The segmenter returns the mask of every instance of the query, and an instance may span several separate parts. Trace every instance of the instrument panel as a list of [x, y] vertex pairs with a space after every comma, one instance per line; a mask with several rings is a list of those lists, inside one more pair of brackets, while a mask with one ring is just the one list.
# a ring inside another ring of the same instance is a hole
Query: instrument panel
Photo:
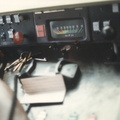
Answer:
[[73, 38], [77, 38], [84, 39], [85, 37], [85, 29], [84, 20], [82, 18], [80, 19], [65, 20], [51, 21], [49, 22], [50, 26], [51, 37], [54, 39], [62, 39], [64, 40], [68, 38], [69, 39]]
[[0, 18], [0, 46], [14, 46], [28, 44], [33, 44], [36, 39], [36, 33], [34, 25], [33, 13], [21, 13], [23, 14], [18, 14], [2, 15]]
[[75, 8], [70, 8], [58, 10], [44, 11], [31, 12], [21, 13], [2, 15], [0, 15], [0, 45], [1, 47], [8, 46], [6, 47], [13, 46], [18, 46], [27, 45], [29, 46], [43, 44], [62, 43], [60, 44], [68, 43], [66, 44], [79, 42], [84, 43], [90, 43], [103, 42], [101, 43], [108, 42], [114, 42], [112, 41], [119, 42], [120, 40], [120, 33], [119, 35], [120, 27], [120, 22], [119, 24], [120, 18], [120, 6], [119, 2], [114, 4], [110, 4], [93, 6], [86, 6], [82, 7], [82, 6]]
[[51, 12], [53, 11], [41, 13], [35, 13], [36, 30], [37, 34], [37, 42], [40, 43], [72, 43], [78, 41], [89, 41], [90, 39], [89, 33], [88, 14], [88, 10], [85, 6], [84, 8], [75, 9], [75, 8], [70, 9], [66, 9], [59, 11]]

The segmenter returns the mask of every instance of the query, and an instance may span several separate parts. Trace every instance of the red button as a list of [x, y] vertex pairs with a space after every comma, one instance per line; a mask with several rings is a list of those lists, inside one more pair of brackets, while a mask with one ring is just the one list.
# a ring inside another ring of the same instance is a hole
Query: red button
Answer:
[[13, 38], [14, 43], [18, 44], [22, 44], [24, 40], [24, 38], [23, 34], [19, 32], [15, 32]]
[[36, 25], [37, 37], [46, 37], [45, 25]]

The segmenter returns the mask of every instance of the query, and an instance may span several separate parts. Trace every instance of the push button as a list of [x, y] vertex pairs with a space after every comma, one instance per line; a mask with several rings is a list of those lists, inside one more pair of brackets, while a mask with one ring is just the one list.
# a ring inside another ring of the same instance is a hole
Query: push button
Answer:
[[46, 34], [45, 25], [36, 25], [37, 37], [46, 37]]
[[19, 32], [15, 32], [13, 38], [14, 43], [18, 44], [22, 44], [24, 40], [24, 38], [23, 34]]

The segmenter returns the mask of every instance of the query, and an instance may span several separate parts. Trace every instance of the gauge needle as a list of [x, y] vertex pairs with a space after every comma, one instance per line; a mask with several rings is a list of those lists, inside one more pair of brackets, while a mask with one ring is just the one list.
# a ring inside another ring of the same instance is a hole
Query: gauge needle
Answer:
[[78, 33], [82, 33], [80, 32], [84, 29], [83, 28], [82, 26], [78, 32]]

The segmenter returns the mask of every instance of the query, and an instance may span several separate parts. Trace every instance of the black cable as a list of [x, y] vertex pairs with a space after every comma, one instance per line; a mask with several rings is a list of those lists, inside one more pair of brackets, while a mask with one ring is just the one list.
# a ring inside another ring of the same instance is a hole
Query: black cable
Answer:
[[31, 109], [31, 105], [29, 105], [26, 111], [27, 115], [29, 113]]
[[4, 70], [6, 66], [7, 63], [5, 62], [4, 62], [0, 63], [1, 65], [2, 63], [2, 67], [0, 69], [0, 78], [3, 79], [4, 74]]
[[17, 83], [18, 75], [15, 75], [14, 80], [14, 92], [12, 101], [11, 108], [8, 120], [13, 120], [13, 116], [15, 111], [17, 100]]

